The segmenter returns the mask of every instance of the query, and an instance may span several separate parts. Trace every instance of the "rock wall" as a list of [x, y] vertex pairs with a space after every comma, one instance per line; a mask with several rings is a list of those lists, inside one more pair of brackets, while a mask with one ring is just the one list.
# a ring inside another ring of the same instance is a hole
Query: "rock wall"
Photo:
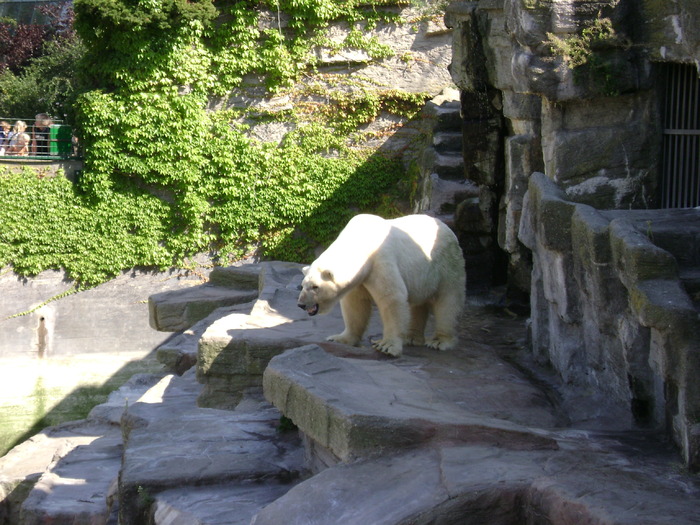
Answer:
[[[531, 175], [519, 237], [533, 252], [531, 341], [534, 354], [554, 367], [567, 385], [566, 396], [578, 397], [582, 405], [598, 407], [593, 413], [582, 409], [579, 416], [572, 414], [575, 423], [610, 429], [654, 428], [667, 430], [681, 450], [686, 464], [695, 469], [700, 468], [700, 386], [696, 380], [700, 365], [700, 210], [633, 211], [599, 211], [585, 204], [571, 203], [561, 189], [542, 173]], [[678, 232], [677, 223], [685, 224]]]
[[[700, 4], [692, 0], [665, 2], [654, 0], [482, 0], [451, 3], [446, 12], [446, 26], [453, 28], [452, 78], [461, 91], [465, 183], [476, 184], [478, 199], [465, 208], [491, 226], [499, 248], [506, 254], [509, 291], [529, 293], [532, 312], [531, 325], [533, 354], [550, 364], [571, 388], [569, 394], [598, 409], [581, 411], [576, 417], [606, 428], [665, 428], [682, 450], [687, 465], [698, 468], [698, 391], [690, 378], [698, 375], [698, 321], [695, 276], [697, 263], [696, 210], [669, 215], [666, 211], [628, 212], [656, 207], [661, 169], [662, 135], [662, 62], [700, 64]], [[683, 232], [672, 232], [674, 222], [683, 221]]]
[[639, 5], [641, 26], [638, 28], [651, 60], [682, 62], [694, 62], [700, 69], [700, 35], [697, 30], [700, 25], [700, 4], [694, 0], [679, 0], [672, 2], [661, 0], [642, 0]]

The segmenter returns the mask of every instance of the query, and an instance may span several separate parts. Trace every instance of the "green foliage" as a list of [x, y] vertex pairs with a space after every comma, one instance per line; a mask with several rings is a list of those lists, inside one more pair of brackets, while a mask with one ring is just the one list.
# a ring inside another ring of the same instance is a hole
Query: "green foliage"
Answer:
[[607, 44], [613, 43], [617, 37], [616, 33], [609, 18], [597, 18], [591, 26], [586, 27], [581, 31], [581, 35], [576, 35], [565, 38], [561, 38], [551, 33], [546, 34], [549, 39], [548, 43], [556, 54], [562, 56], [567, 65], [572, 69], [583, 65], [589, 62], [594, 55], [595, 48]]
[[567, 38], [561, 38], [548, 32], [548, 42], [554, 53], [561, 56], [567, 65], [574, 73], [574, 79], [579, 85], [590, 81], [593, 89], [603, 94], [612, 96], [618, 94], [617, 82], [615, 77], [614, 66], [608, 54], [611, 49], [625, 44], [625, 39], [616, 32], [610, 19], [599, 16], [593, 23], [584, 28], [579, 35], [574, 35]]
[[328, 103], [320, 109], [331, 125], [340, 133], [349, 133], [364, 125], [374, 121], [383, 111], [406, 118], [413, 118], [426, 101], [427, 96], [422, 93], [411, 93], [395, 90], [380, 91], [367, 89], [351, 94], [341, 92], [330, 94]]
[[210, 0], [154, 0], [135, 2], [124, 0], [76, 0], [74, 6], [76, 14], [75, 28], [87, 48], [83, 66], [84, 72], [94, 87], [115, 91], [136, 92], [167, 89], [173, 86], [207, 84], [208, 59], [199, 42], [202, 32], [217, 14]]
[[64, 177], [38, 178], [33, 170], [27, 169], [20, 173], [5, 173], [0, 175], [0, 194], [4, 196], [3, 205], [0, 209], [0, 261], [4, 264], [12, 264], [16, 271], [23, 275], [34, 275], [45, 269], [66, 269], [70, 277], [85, 285], [101, 283], [137, 262], [142, 265], [165, 268], [171, 264], [171, 258], [161, 239], [167, 238], [167, 217], [174, 211], [159, 199], [147, 193], [126, 185], [111, 194], [109, 199], [95, 203], [76, 193], [74, 186]]
[[[75, 0], [76, 28], [87, 48], [82, 68], [86, 88], [75, 103], [75, 119], [85, 153], [84, 169], [76, 186], [61, 178], [43, 180], [30, 173], [0, 175], [0, 193], [7, 205], [0, 206], [0, 264], [11, 264], [19, 272], [30, 276], [49, 268], [64, 268], [79, 286], [91, 286], [117, 275], [123, 269], [138, 266], [161, 268], [182, 265], [189, 255], [205, 251], [218, 255], [222, 264], [254, 251], [264, 257], [307, 262], [315, 246], [328, 243], [353, 214], [364, 211], [394, 212], [389, 198], [404, 174], [400, 161], [371, 150], [350, 149], [351, 137], [384, 112], [411, 119], [423, 104], [426, 97], [393, 90], [366, 89], [351, 95], [326, 91], [327, 104], [306, 113], [302, 103], [280, 117], [296, 126], [279, 144], [257, 142], [246, 135], [239, 111], [207, 111], [209, 97], [228, 93], [253, 75], [272, 93], [292, 86], [303, 75], [314, 73], [314, 46], [329, 45], [323, 31], [331, 21], [345, 20], [351, 29], [343, 46], [359, 48], [376, 57], [387, 57], [391, 51], [363, 33], [361, 27], [392, 16], [370, 6], [387, 4], [384, 0], [358, 2], [343, 0], [230, 0], [214, 3], [210, 0]], [[294, 97], [312, 97], [303, 91], [289, 91]], [[263, 16], [274, 18], [272, 25], [261, 22]]]

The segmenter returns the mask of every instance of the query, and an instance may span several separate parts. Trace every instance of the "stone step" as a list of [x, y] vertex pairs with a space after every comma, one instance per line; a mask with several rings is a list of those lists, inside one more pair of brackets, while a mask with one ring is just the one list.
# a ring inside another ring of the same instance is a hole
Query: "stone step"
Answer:
[[80, 434], [80, 442], [67, 453], [57, 457], [37, 482], [22, 505], [20, 521], [21, 525], [37, 525], [48, 523], [59, 525], [106, 523], [112, 512], [113, 497], [122, 457], [122, 440], [119, 428], [109, 425], [86, 426], [76, 429], [76, 435]]
[[15, 447], [0, 459], [0, 522], [5, 523], [16, 524], [20, 523], [20, 513], [22, 505], [31, 492], [35, 484], [48, 472], [50, 467], [63, 457], [68, 455], [77, 448], [88, 444], [98, 438], [105, 431], [106, 425], [98, 424], [99, 430], [95, 430], [95, 425], [87, 425], [80, 423], [68, 423], [48, 428]]
[[318, 446], [329, 451], [339, 461], [347, 461], [391, 450], [437, 441], [489, 444], [520, 449], [551, 449], [557, 447], [556, 441], [541, 429], [552, 428], [555, 424], [554, 411], [541, 392], [528, 383], [516, 370], [495, 358], [475, 362], [466, 351], [438, 352], [423, 348], [413, 348], [398, 359], [386, 359], [369, 350], [346, 348], [355, 358], [337, 357], [330, 346], [307, 345], [286, 352], [272, 359], [265, 371], [263, 382], [265, 397], [297, 425], [302, 432]]
[[182, 331], [170, 338], [156, 349], [156, 359], [164, 365], [169, 372], [181, 375], [196, 364], [200, 339], [207, 329], [215, 322], [224, 317], [235, 314], [244, 315], [253, 309], [255, 301], [216, 309], [211, 314], [187, 329]]
[[111, 424], [116, 426], [120, 426], [123, 415], [130, 405], [137, 402], [150, 390], [161, 381], [165, 374], [137, 374], [132, 377], [118, 389], [110, 393], [106, 402], [96, 406], [90, 411], [87, 420], [92, 421]]
[[450, 180], [463, 181], [465, 178], [465, 174], [464, 161], [461, 153], [436, 153], [433, 162], [432, 171], [442, 179]]
[[461, 130], [462, 120], [459, 103], [457, 102], [451, 102], [438, 107], [433, 111], [436, 119], [436, 123], [433, 129], [434, 133], [448, 131], [457, 132]]
[[472, 182], [467, 180], [458, 181], [456, 180], [447, 180], [440, 178], [436, 173], [432, 173], [423, 179], [423, 186], [420, 193], [423, 196], [417, 204], [422, 213], [428, 213], [439, 218], [445, 222], [442, 216], [453, 216], [460, 202], [468, 199], [478, 197], [480, 190], [478, 186]]
[[681, 281], [686, 291], [695, 304], [700, 303], [700, 268], [690, 267], [685, 268], [680, 268], [679, 272]]
[[461, 155], [462, 149], [462, 144], [463, 136], [461, 131], [441, 131], [443, 132], [438, 132], [433, 135], [433, 146], [435, 150], [441, 153], [452, 153]]
[[110, 515], [110, 488], [117, 478], [121, 460], [121, 433], [118, 424], [128, 404], [136, 402], [144, 393], [160, 380], [160, 375], [140, 374], [135, 376], [110, 395], [106, 403], [94, 407], [87, 419], [49, 427], [14, 448], [0, 459], [0, 522], [9, 524], [30, 523], [104, 523], [105, 517]]
[[249, 525], [253, 517], [262, 509], [288, 492], [295, 484], [270, 481], [263, 483], [256, 481], [200, 487], [191, 486], [166, 490], [154, 496], [153, 525]]
[[222, 267], [216, 267], [209, 273], [209, 283], [216, 286], [232, 288], [240, 290], [258, 290], [260, 285], [260, 264], [243, 264], [238, 266]]
[[257, 297], [257, 290], [238, 290], [206, 284], [197, 286], [184, 290], [175, 290], [152, 295], [149, 298], [149, 318], [150, 326], [156, 330], [167, 332], [176, 332], [188, 329], [197, 322], [205, 318], [215, 310], [219, 308], [250, 302]]
[[435, 119], [434, 132], [450, 131], [457, 132], [461, 132], [461, 124], [462, 120], [461, 113], [461, 103], [459, 90], [455, 89], [445, 88], [442, 93], [427, 103], [425, 109], [427, 117]]
[[[256, 394], [251, 392], [235, 410], [228, 411], [196, 407], [200, 387], [192, 370], [182, 376], [170, 375], [164, 378], [136, 403], [130, 406], [122, 421], [122, 430], [125, 437], [124, 451], [119, 482], [119, 506], [120, 524], [144, 524], [148, 515], [159, 508], [164, 516], [162, 523], [172, 523], [171, 518], [181, 512], [189, 512], [187, 503], [174, 490], [183, 487], [249, 486], [254, 481], [271, 480], [268, 501], [280, 493], [280, 485], [289, 487], [303, 472], [303, 449], [297, 436], [278, 431], [280, 413]], [[230, 512], [236, 513], [235, 500], [230, 500]]]
[[253, 264], [234, 267], [222, 268], [216, 268], [211, 272], [207, 283], [151, 295], [149, 299], [149, 322], [151, 327], [158, 331], [177, 332], [187, 330], [219, 308], [249, 303], [257, 298], [260, 284], [260, 266]]

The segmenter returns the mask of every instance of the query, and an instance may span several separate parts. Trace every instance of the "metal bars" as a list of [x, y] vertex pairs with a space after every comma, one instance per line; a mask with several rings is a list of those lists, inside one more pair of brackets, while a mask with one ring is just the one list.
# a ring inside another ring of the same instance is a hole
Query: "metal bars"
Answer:
[[695, 65], [678, 64], [665, 64], [665, 85], [663, 105], [663, 125], [662, 168], [660, 190], [660, 208], [686, 208], [700, 206], [700, 83]]

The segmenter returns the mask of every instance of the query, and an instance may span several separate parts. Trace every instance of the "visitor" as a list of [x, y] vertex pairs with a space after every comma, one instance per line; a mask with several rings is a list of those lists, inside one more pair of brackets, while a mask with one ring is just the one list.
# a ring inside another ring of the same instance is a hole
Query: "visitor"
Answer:
[[8, 121], [0, 121], [0, 156], [6, 155], [6, 149], [9, 144], [9, 141], [11, 137], [11, 126]]
[[46, 113], [40, 113], [35, 116], [35, 123], [33, 127], [32, 146], [32, 155], [46, 156], [49, 155], [49, 143], [51, 119]]
[[6, 152], [7, 155], [27, 156], [29, 153], [31, 138], [26, 132], [27, 124], [23, 121], [17, 121], [14, 126], [12, 133]]

